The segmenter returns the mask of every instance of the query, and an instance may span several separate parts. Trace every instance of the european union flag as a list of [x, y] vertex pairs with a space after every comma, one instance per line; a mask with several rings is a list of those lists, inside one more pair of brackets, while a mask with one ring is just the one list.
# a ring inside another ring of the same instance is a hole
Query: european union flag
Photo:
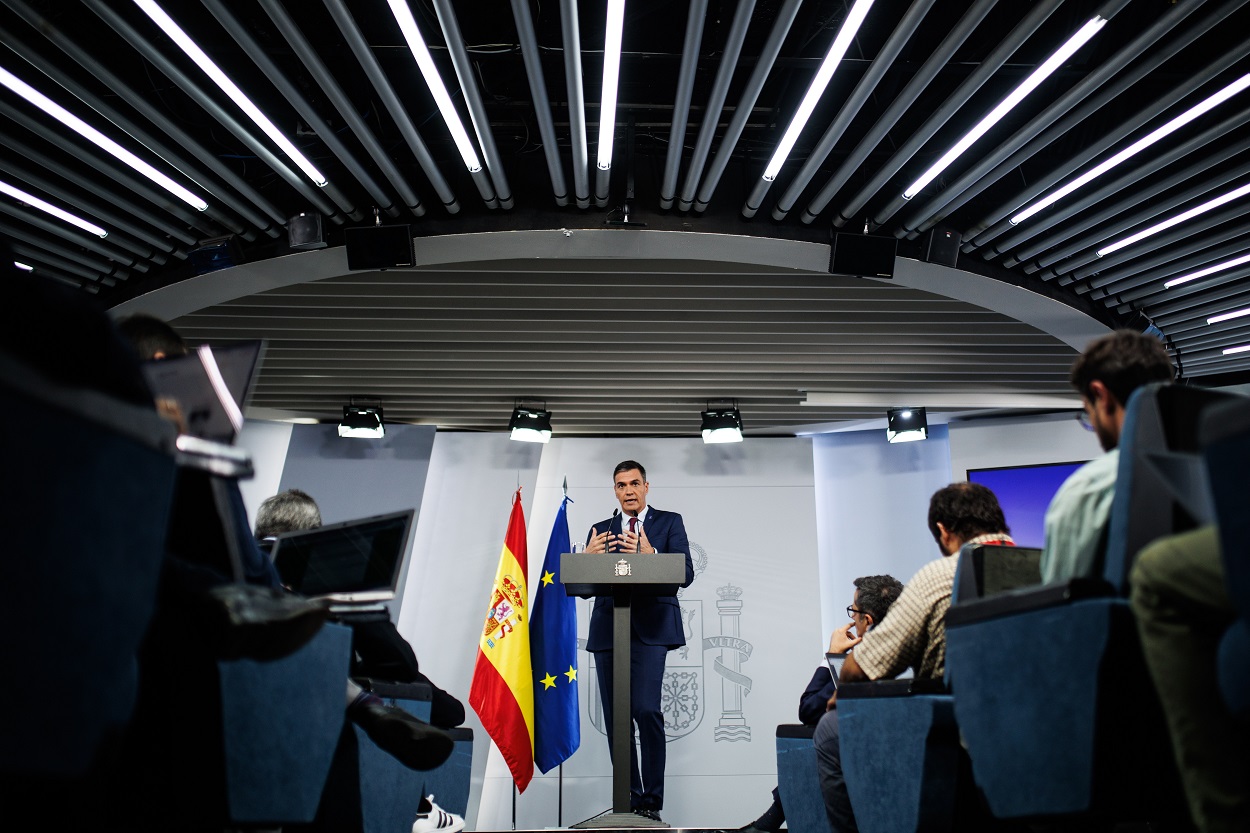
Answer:
[[569, 500], [566, 496], [559, 508], [544, 559], [541, 577], [537, 583], [530, 626], [531, 650], [534, 679], [534, 761], [541, 772], [546, 773], [570, 757], [580, 744], [580, 723], [577, 687], [576, 609], [574, 599], [567, 596], [560, 580], [560, 555], [571, 550], [566, 510]]

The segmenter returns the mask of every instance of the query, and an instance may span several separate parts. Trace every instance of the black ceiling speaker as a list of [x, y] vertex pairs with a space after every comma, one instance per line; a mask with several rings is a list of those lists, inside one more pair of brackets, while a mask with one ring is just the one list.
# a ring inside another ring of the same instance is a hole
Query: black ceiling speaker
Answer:
[[855, 234], [851, 233], [835, 233], [832, 240], [829, 272], [833, 274], [872, 277], [893, 278], [897, 241], [894, 237]]
[[288, 238], [288, 243], [291, 249], [307, 250], [323, 248], [327, 245], [324, 241], [321, 215], [314, 212], [297, 214], [289, 219], [287, 224]]
[[936, 227], [929, 230], [925, 239], [925, 260], [930, 263], [951, 267], [955, 267], [957, 262], [962, 238], [960, 233], [952, 229]]
[[397, 225], [378, 225], [345, 229], [345, 245], [349, 270], [362, 270], [412, 267], [414, 263], [413, 239], [410, 224]]

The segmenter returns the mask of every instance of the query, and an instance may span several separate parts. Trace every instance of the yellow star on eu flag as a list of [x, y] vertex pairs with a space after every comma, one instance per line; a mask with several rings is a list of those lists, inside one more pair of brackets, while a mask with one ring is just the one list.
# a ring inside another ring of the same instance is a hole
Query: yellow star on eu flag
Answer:
[[554, 676], [549, 674], [541, 680], [541, 681], [544, 686], [544, 690], [546, 689], [555, 687], [556, 680]]
[[554, 574], [551, 572], [544, 572], [541, 581], [543, 585], [550, 585], [554, 583]]
[[570, 665], [568, 672], [564, 672], [564, 676], [566, 676], [570, 682], [576, 681], [577, 672], [576, 668]]

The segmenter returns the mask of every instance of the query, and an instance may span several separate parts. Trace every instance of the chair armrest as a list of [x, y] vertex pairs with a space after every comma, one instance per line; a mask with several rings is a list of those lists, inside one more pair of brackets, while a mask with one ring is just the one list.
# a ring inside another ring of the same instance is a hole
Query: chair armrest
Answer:
[[913, 678], [840, 684], [837, 694], [839, 699], [859, 699], [889, 697], [903, 697], [922, 694], [943, 694], [949, 691], [941, 679], [932, 678], [918, 679]]
[[1056, 606], [1080, 599], [1115, 596], [1115, 588], [1102, 578], [1075, 578], [1067, 581], [1003, 592], [987, 598], [971, 600], [952, 605], [946, 614], [945, 623], [949, 627]]
[[412, 682], [402, 683], [388, 682], [366, 678], [359, 680], [361, 686], [380, 698], [387, 699], [401, 699], [417, 701], [431, 701], [433, 697], [431, 684]]

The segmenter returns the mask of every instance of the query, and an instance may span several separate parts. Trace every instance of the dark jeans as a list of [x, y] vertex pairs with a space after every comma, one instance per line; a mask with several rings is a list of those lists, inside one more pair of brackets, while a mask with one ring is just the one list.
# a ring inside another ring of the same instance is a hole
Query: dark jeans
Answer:
[[1217, 686], [1217, 653], [1220, 640], [1235, 615], [1226, 590], [1218, 537], [1213, 526], [1160, 539], [1141, 551], [1131, 572], [1132, 607], [1137, 619], [1143, 651], [1167, 718], [1174, 751], [1193, 820], [1203, 833], [1219, 833], [1250, 830], [1250, 765], [1246, 751], [1250, 744], [1250, 730], [1229, 712]]
[[840, 757], [840, 745], [837, 709], [828, 712], [819, 720], [812, 739], [816, 752], [820, 785], [828, 819], [834, 833], [859, 833], [844, 779]]

